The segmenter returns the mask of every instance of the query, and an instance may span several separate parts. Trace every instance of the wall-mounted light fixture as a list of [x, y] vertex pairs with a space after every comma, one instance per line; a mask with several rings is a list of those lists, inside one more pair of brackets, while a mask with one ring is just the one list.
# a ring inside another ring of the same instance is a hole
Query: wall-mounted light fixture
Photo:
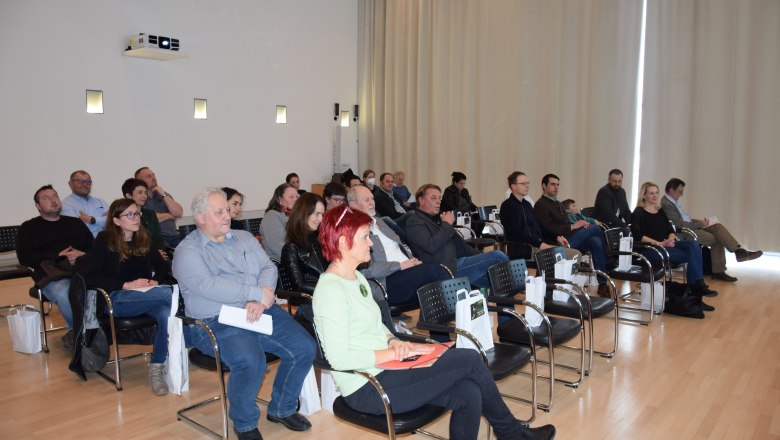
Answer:
[[340, 114], [340, 126], [343, 127], [349, 127], [350, 124], [349, 119], [350, 121], [350, 116], [349, 111], [341, 111]]
[[340, 112], [339, 113], [340, 108], [339, 103], [335, 103], [334, 106], [334, 121], [338, 121], [339, 120]]
[[353, 112], [353, 121], [356, 122], [358, 121], [359, 117], [359, 105], [354, 105]]
[[87, 113], [96, 114], [104, 114], [103, 105], [103, 92], [99, 90], [86, 90], [86, 109]]
[[276, 123], [279, 124], [286, 124], [287, 122], [287, 107], [284, 105], [276, 105]]
[[198, 98], [194, 98], [194, 119], [207, 119], [207, 99]]

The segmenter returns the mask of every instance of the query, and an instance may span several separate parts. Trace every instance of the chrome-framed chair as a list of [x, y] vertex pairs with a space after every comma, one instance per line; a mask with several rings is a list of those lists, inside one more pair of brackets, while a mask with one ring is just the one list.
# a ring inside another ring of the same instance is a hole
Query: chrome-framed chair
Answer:
[[[527, 273], [526, 260], [519, 259], [493, 265], [488, 269], [488, 273], [491, 285], [491, 290], [488, 300], [499, 306], [508, 307], [514, 309], [515, 304], [533, 308], [543, 316], [543, 324], [537, 327], [532, 327], [533, 339], [527, 338], [512, 321], [499, 323], [497, 330], [500, 341], [527, 346], [533, 344], [538, 347], [547, 348], [549, 353], [549, 361], [538, 360], [538, 362], [549, 364], [549, 376], [539, 376], [549, 381], [549, 398], [547, 404], [539, 404], [540, 409], [547, 411], [551, 409], [554, 399], [554, 385], [556, 381], [572, 388], [578, 388], [585, 376], [585, 353], [586, 349], [585, 338], [584, 313], [580, 314], [577, 320], [566, 317], [551, 317], [531, 302], [515, 297], [525, 292], [525, 281]], [[563, 344], [580, 335], [580, 367], [555, 363], [555, 347], [560, 346], [566, 348]], [[577, 380], [565, 380], [555, 376], [555, 367], [563, 368], [578, 373]], [[568, 288], [564, 290], [582, 312], [582, 306], [580, 300]]]
[[537, 365], [536, 348], [532, 328], [528, 325], [523, 316], [510, 309], [499, 307], [489, 307], [489, 310], [511, 318], [524, 328], [527, 339], [533, 342], [526, 347], [500, 342], [494, 343], [494, 349], [484, 350], [476, 337], [467, 331], [453, 325], [455, 320], [456, 306], [458, 301], [457, 292], [462, 289], [470, 290], [470, 284], [467, 277], [460, 277], [426, 284], [418, 289], [418, 295], [420, 303], [420, 320], [417, 328], [463, 336], [471, 341], [478, 349], [494, 380], [498, 381], [514, 374], [518, 374], [524, 366], [530, 364], [531, 368], [532, 391], [530, 400], [518, 396], [502, 393], [504, 397], [531, 405], [531, 416], [526, 420], [520, 420], [525, 425], [529, 424], [536, 418], [537, 400]]
[[[640, 318], [619, 317], [622, 321], [646, 325], [650, 324], [655, 314], [661, 312], [653, 312], [656, 294], [665, 295], [665, 289], [668, 255], [663, 247], [634, 242], [634, 248], [630, 251], [620, 251], [620, 238], [630, 236], [630, 228], [610, 228], [604, 232], [607, 245], [607, 255], [612, 256], [631, 256], [633, 261], [640, 263], [640, 267], [632, 265], [629, 271], [610, 270], [608, 274], [610, 279], [649, 284], [650, 294], [650, 306], [648, 310], [636, 305], [621, 305], [618, 310], [636, 312], [640, 314]], [[648, 258], [637, 251], [645, 249], [658, 253], [660, 260], [664, 262], [658, 267], [654, 267]], [[641, 302], [636, 297], [640, 292], [632, 291], [626, 294], [620, 295], [620, 299], [626, 302], [633, 303]], [[662, 292], [656, 292], [655, 281], [662, 281]], [[647, 319], [640, 319], [645, 312], [649, 315]]]
[[[575, 267], [575, 272], [591, 275], [601, 276], [605, 278], [609, 287], [610, 297], [590, 296], [587, 290], [582, 286], [572, 281], [558, 279], [554, 276], [556, 261], [566, 259], [566, 250], [562, 247], [555, 247], [538, 251], [535, 256], [538, 271], [544, 272], [548, 287], [545, 299], [545, 312], [555, 315], [577, 318], [580, 312], [575, 303], [569, 300], [565, 301], [555, 301], [552, 294], [556, 284], [563, 284], [572, 286], [583, 307], [582, 312], [588, 324], [589, 365], [585, 375], [592, 371], [593, 353], [595, 352], [603, 357], [612, 358], [618, 348], [619, 328], [619, 307], [614, 282], [603, 272], [595, 269], [583, 268], [579, 262], [580, 267]], [[606, 352], [596, 351], [593, 344], [594, 318], [608, 318], [612, 317], [614, 332], [612, 349]]]

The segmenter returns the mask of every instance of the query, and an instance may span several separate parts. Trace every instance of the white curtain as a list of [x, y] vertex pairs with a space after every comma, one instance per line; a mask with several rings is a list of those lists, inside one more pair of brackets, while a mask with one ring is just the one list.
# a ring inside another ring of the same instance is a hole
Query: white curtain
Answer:
[[688, 212], [698, 217], [716, 215], [744, 246], [780, 251], [780, 210], [775, 179], [780, 162], [780, 1], [773, 0], [648, 0], [640, 182], [652, 179], [662, 187], [670, 177], [679, 177], [687, 183], [685, 194], [681, 200]]
[[549, 171], [561, 176], [561, 198], [574, 197], [581, 207], [592, 206], [597, 189], [606, 182], [608, 170], [618, 167], [630, 173], [633, 157], [635, 93], [641, 21], [641, 0], [540, 0], [534, 1], [506, 0], [439, 1], [427, 0], [360, 0], [359, 88], [361, 111], [359, 130], [360, 166], [379, 172], [405, 169], [410, 190], [428, 182], [449, 186], [451, 171], [462, 171], [469, 177], [468, 185], [477, 205], [501, 203], [510, 171], [524, 170], [533, 182], [531, 192], [536, 199], [540, 194], [539, 181]]

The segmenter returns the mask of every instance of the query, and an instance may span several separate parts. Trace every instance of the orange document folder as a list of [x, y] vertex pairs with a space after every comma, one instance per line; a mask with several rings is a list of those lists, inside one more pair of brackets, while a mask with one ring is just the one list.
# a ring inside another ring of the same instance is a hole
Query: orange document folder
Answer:
[[400, 370], [416, 368], [422, 368], [431, 366], [440, 356], [454, 344], [454, 342], [448, 342], [444, 343], [433, 344], [434, 350], [430, 353], [417, 357], [413, 357], [413, 359], [388, 361], [377, 365], [377, 367], [386, 370]]

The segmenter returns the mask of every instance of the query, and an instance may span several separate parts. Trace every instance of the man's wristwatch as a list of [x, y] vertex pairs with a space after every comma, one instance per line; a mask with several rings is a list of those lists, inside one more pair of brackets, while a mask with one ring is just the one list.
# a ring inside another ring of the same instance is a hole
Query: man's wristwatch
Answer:
[[90, 219], [89, 223], [94, 225], [95, 223], [96, 225], [96, 221], [95, 217], [90, 217]]

